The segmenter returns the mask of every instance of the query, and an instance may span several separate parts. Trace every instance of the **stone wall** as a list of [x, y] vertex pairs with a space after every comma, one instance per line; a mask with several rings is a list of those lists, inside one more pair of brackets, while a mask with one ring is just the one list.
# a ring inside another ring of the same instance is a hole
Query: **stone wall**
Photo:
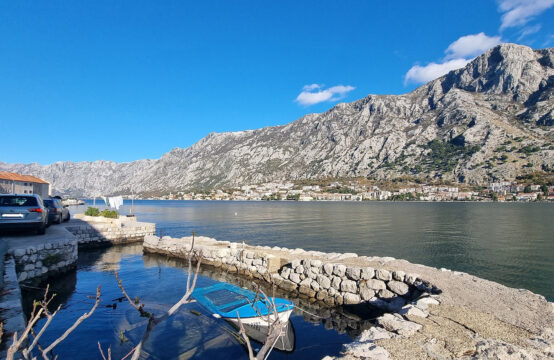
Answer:
[[[202, 263], [221, 268], [225, 271], [262, 279], [288, 292], [298, 293], [303, 296], [321, 301], [329, 305], [356, 304], [367, 302], [379, 307], [395, 310], [399, 310], [410, 301], [418, 297], [423, 293], [436, 293], [438, 290], [415, 274], [407, 274], [401, 271], [392, 271], [372, 266], [364, 266], [367, 257], [359, 257], [354, 254], [327, 254], [319, 252], [306, 252], [299, 249], [273, 248], [257, 246], [250, 246], [202, 237], [196, 237], [194, 249], [202, 253]], [[145, 252], [160, 253], [185, 258], [191, 247], [192, 237], [177, 239], [168, 237], [145, 236], [143, 247]]]
[[7, 354], [7, 349], [13, 342], [13, 333], [21, 334], [26, 325], [22, 310], [21, 299], [21, 293], [15, 269], [15, 263], [13, 258], [6, 258], [4, 265], [4, 272], [0, 274], [3, 279], [3, 286], [0, 295], [0, 321], [3, 325], [3, 332], [2, 343], [0, 346], [0, 359], [5, 359]]
[[76, 266], [78, 251], [77, 240], [73, 237], [68, 237], [57, 240], [44, 242], [40, 244], [12, 249], [8, 250], [15, 260], [15, 267], [19, 282], [33, 280], [40, 280], [46, 277], [70, 270]]
[[134, 218], [121, 217], [118, 219], [109, 219], [100, 217], [80, 216], [65, 227], [76, 237], [80, 246], [96, 246], [120, 244], [124, 244], [138, 242], [142, 242], [145, 236], [155, 234], [156, 228], [154, 223], [137, 222]]

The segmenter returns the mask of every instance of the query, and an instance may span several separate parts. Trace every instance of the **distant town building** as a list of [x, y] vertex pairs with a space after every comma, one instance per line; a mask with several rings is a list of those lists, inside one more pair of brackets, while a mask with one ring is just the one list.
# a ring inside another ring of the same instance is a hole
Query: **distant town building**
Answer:
[[0, 193], [8, 194], [12, 193], [17, 194], [37, 194], [43, 198], [50, 196], [51, 192], [50, 184], [42, 179], [29, 175], [21, 175], [16, 173], [6, 172], [0, 172]]

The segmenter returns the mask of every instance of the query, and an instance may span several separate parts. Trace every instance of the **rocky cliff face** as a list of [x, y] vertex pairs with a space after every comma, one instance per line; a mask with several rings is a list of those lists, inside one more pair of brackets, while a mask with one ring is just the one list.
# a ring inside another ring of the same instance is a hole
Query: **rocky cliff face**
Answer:
[[309, 114], [287, 125], [232, 133], [211, 133], [189, 148], [175, 148], [158, 159], [121, 163], [103, 161], [87, 162], [60, 162], [45, 166], [34, 164], [0, 164], [0, 169], [39, 176], [51, 182], [56, 191], [79, 196], [106, 194], [129, 193], [131, 188], [138, 193], [175, 191], [199, 187], [218, 187], [285, 179], [372, 176], [381, 179], [407, 176], [439, 178], [479, 185], [494, 179], [513, 179], [523, 172], [554, 168], [554, 48], [539, 50], [513, 44], [502, 44], [490, 50], [467, 65], [404, 95], [372, 95], [351, 103], [342, 103], [321, 114]]

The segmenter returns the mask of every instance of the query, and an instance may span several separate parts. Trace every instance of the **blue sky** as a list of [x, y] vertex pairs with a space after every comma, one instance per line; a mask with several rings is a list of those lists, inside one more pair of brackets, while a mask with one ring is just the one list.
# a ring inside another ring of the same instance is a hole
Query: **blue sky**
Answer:
[[359, 0], [325, 1], [92, 1], [37, 1], [13, 0], [0, 3], [0, 161], [46, 164], [66, 160], [78, 161], [109, 160], [120, 162], [159, 157], [172, 148], [189, 146], [211, 132], [235, 131], [289, 123], [307, 113], [325, 111], [340, 101], [353, 101], [370, 94], [403, 94], [453, 68], [461, 66], [484, 50], [500, 42], [515, 42], [538, 48], [554, 46], [554, 0], [363, 1]]

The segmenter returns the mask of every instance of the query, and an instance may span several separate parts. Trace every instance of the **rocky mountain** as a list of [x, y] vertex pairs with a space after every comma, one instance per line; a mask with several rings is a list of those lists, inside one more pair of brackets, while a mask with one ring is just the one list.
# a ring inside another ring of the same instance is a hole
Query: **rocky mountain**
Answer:
[[175, 148], [158, 159], [119, 163], [106, 161], [84, 162], [59, 162], [49, 165], [0, 163], [0, 169], [39, 176], [51, 182], [56, 192], [80, 196], [129, 193], [131, 188], [137, 193], [167, 192], [202, 187], [222, 187], [284, 179], [309, 179], [327, 177], [371, 177], [387, 179], [403, 176], [438, 178], [472, 184], [482, 184], [492, 180], [510, 180], [523, 173], [535, 171], [552, 171], [554, 165], [554, 48], [538, 50], [516, 44], [502, 44], [477, 57], [465, 67], [451, 72], [405, 95], [370, 95], [358, 101], [338, 104], [324, 113], [307, 115], [287, 125], [231, 133], [211, 133], [189, 148]]

